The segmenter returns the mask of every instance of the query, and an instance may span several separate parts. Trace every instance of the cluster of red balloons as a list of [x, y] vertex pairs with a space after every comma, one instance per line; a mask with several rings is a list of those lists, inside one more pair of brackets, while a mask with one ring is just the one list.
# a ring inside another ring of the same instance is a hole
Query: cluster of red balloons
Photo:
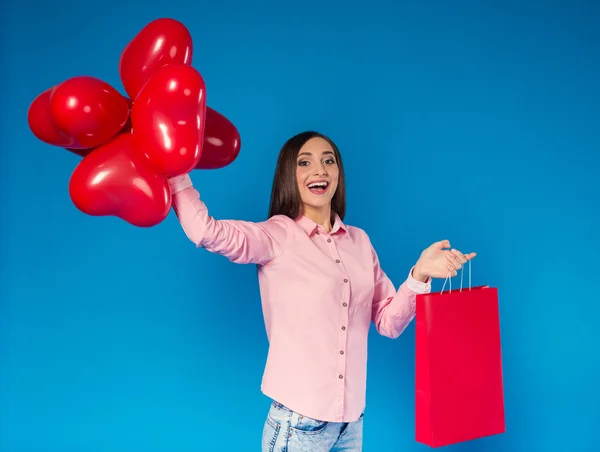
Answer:
[[111, 85], [92, 76], [76, 76], [52, 87], [34, 99], [28, 110], [29, 127], [36, 137], [47, 144], [62, 147], [83, 157], [73, 172], [69, 184], [70, 198], [80, 211], [93, 216], [115, 216], [135, 226], [150, 227], [162, 222], [169, 213], [172, 201], [167, 178], [187, 173], [195, 169], [215, 169], [230, 165], [238, 156], [241, 144], [239, 132], [229, 119], [206, 105], [206, 86], [201, 74], [191, 65], [193, 48], [191, 34], [183, 24], [171, 18], [161, 18], [148, 23], [124, 49], [120, 57], [119, 72], [127, 96], [123, 96]]

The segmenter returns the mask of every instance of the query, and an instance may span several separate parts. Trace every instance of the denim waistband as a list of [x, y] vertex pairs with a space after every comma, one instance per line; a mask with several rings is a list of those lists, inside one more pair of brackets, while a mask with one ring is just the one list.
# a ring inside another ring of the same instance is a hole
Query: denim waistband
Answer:
[[273, 400], [272, 405], [274, 407], [285, 411], [292, 412], [293, 410], [280, 403], [275, 400]]

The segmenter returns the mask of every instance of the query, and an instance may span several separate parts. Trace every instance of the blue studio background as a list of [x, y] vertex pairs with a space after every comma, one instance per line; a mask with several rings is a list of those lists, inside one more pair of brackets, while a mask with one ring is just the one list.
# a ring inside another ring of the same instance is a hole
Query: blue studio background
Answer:
[[[139, 229], [113, 218], [91, 218], [77, 211], [68, 197], [68, 181], [79, 157], [37, 141], [27, 127], [27, 110], [33, 98], [47, 88], [74, 75], [95, 75], [122, 91], [117, 64], [122, 49], [147, 22], [160, 17], [172, 17], [185, 23], [194, 37], [194, 65], [206, 79], [209, 105], [228, 116], [241, 131], [241, 156], [226, 169], [193, 173], [192, 177], [215, 218], [265, 219], [277, 152], [286, 138], [304, 129], [319, 129], [335, 138], [344, 155], [348, 181], [348, 222], [367, 229], [388, 274], [399, 286], [424, 247], [446, 237], [462, 251], [480, 253], [473, 264], [473, 283], [499, 286], [506, 408], [507, 434], [448, 447], [451, 451], [595, 451], [600, 404], [598, 359], [600, 188], [598, 177], [600, 142], [600, 3], [589, 1], [467, 1], [373, 2], [360, 6], [325, 1], [296, 3], [109, 0], [98, 2], [24, 0], [2, 3], [2, 128], [0, 150], [2, 186], [0, 316], [0, 450], [5, 452], [204, 451], [257, 451], [269, 402], [259, 391], [267, 349], [254, 266], [239, 266], [191, 245], [173, 215], [155, 228]], [[397, 341], [371, 334], [364, 448], [368, 451], [428, 451], [414, 440], [414, 322]]]

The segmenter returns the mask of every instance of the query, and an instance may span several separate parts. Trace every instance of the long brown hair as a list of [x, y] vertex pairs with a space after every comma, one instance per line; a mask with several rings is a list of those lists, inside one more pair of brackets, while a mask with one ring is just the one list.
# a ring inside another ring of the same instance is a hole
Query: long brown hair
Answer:
[[300, 150], [306, 142], [315, 137], [319, 137], [327, 141], [332, 147], [339, 170], [338, 186], [332, 200], [332, 217], [335, 212], [343, 221], [346, 211], [346, 198], [345, 179], [341, 155], [335, 143], [328, 137], [316, 131], [307, 131], [295, 135], [285, 142], [280, 151], [275, 171], [270, 201], [269, 218], [275, 215], [285, 215], [294, 220], [301, 213], [301, 199], [296, 178], [297, 158]]

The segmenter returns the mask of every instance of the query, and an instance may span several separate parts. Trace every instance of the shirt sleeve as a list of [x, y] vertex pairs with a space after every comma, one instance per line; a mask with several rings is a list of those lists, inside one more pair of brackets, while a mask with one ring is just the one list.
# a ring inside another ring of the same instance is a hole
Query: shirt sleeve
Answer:
[[417, 294], [428, 293], [431, 291], [431, 277], [425, 282], [418, 281], [412, 277], [413, 267], [410, 271], [407, 278], [397, 291], [392, 282], [382, 269], [376, 252], [371, 245], [374, 270], [374, 294], [372, 306], [372, 320], [379, 334], [394, 339], [399, 337], [415, 316], [416, 308], [416, 298]]
[[197, 247], [201, 247], [209, 251], [223, 256], [235, 263], [251, 263], [261, 265], [267, 265], [279, 257], [285, 248], [285, 241], [287, 234], [287, 226], [286, 217], [280, 216], [275, 216], [263, 222], [256, 223], [247, 221], [235, 220], [217, 220], [210, 216], [206, 205], [200, 198], [199, 192], [195, 189], [188, 174], [171, 178], [169, 182], [172, 196], [172, 206], [186, 235]]

